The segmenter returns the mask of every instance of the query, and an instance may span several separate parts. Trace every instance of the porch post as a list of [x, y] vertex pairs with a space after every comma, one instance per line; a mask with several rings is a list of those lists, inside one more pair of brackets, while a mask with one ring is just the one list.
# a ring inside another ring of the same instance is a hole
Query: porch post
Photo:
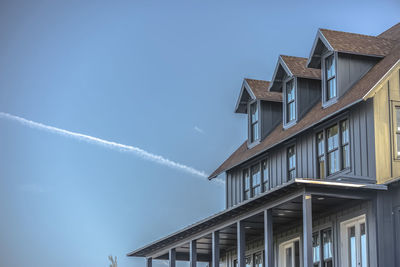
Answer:
[[273, 267], [274, 263], [273, 256], [273, 235], [272, 214], [272, 209], [268, 209], [264, 211], [264, 237], [265, 257], [265, 267]]
[[312, 267], [313, 265], [312, 254], [312, 199], [311, 194], [304, 194], [303, 197], [303, 235], [303, 267]]
[[169, 267], [176, 267], [176, 250], [177, 249], [173, 248], [169, 250]]
[[238, 267], [245, 267], [245, 232], [244, 223], [240, 221], [238, 221], [237, 224], [237, 257]]
[[219, 244], [220, 246], [219, 235], [219, 231], [214, 231], [212, 234], [212, 261], [210, 266], [208, 267], [219, 267], [220, 255], [220, 251]]
[[152, 267], [152, 258], [150, 257], [151, 258], [146, 258], [146, 267]]
[[197, 247], [196, 240], [191, 240], [190, 243], [190, 267], [196, 267], [197, 263]]

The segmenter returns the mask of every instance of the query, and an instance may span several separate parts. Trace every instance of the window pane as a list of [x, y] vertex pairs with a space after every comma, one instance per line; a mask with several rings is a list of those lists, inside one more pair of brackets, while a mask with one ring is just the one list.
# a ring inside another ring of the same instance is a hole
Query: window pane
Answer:
[[296, 159], [295, 151], [295, 147], [293, 146], [288, 149], [288, 179], [290, 180], [294, 178], [295, 178]]
[[400, 134], [396, 134], [397, 144], [397, 157], [400, 158]]
[[295, 102], [292, 102], [288, 104], [287, 115], [287, 121], [289, 122], [295, 119]]
[[244, 186], [245, 190], [248, 190], [250, 187], [250, 181], [249, 170], [247, 169], [246, 168], [243, 172], [244, 181], [245, 187]]
[[253, 257], [249, 256], [245, 258], [245, 261], [246, 265], [244, 266], [248, 267], [252, 267], [252, 258]]
[[328, 100], [333, 98], [336, 97], [336, 78], [334, 78], [330, 79], [327, 83], [327, 96]]
[[362, 223], [360, 226], [360, 235], [361, 249], [361, 267], [367, 267], [367, 247], [365, 223]]
[[254, 187], [258, 185], [260, 185], [260, 179], [261, 181], [260, 172], [260, 168], [259, 164], [252, 166], [252, 187]]
[[256, 255], [255, 253], [255, 261], [254, 259], [255, 263], [255, 267], [262, 267], [263, 261], [263, 259], [261, 258], [263, 258], [261, 253], [257, 253]]
[[285, 264], [286, 266], [284, 267], [293, 267], [292, 262], [292, 247], [288, 247], [290, 248], [286, 248], [285, 253], [285, 260], [286, 258], [285, 263], [287, 264]]
[[342, 144], [345, 144], [349, 142], [349, 130], [348, 121], [346, 120], [341, 122], [341, 130]]
[[349, 145], [345, 145], [344, 147], [343, 145], [342, 152], [343, 168], [347, 168], [350, 167], [350, 154]]
[[251, 140], [252, 142], [259, 139], [259, 133], [258, 126], [258, 122], [257, 122], [253, 124], [252, 123], [251, 130]]
[[295, 96], [295, 93], [293, 80], [289, 81], [286, 85], [287, 98], [287, 102], [289, 102], [293, 100], [294, 100]]
[[256, 123], [254, 122], [258, 121], [258, 115], [257, 102], [253, 102], [255, 103], [251, 104], [251, 123]]
[[325, 59], [325, 72], [326, 78], [325, 76], [326, 84], [326, 90], [327, 98], [328, 100], [332, 98], [336, 97], [336, 79], [335, 74], [336, 76], [335, 69], [335, 65], [334, 56], [332, 55]]
[[348, 243], [349, 251], [348, 256], [349, 254], [348, 263], [349, 267], [356, 267], [357, 263], [356, 248], [356, 241], [355, 230], [355, 226], [348, 228]]
[[327, 131], [328, 143], [328, 151], [332, 150], [333, 149], [338, 148], [338, 126], [336, 125], [328, 129]]
[[333, 247], [332, 240], [332, 231], [331, 229], [327, 229], [322, 231], [323, 247], [323, 257], [324, 261], [332, 258], [332, 245]]
[[335, 150], [335, 151], [328, 153], [328, 157], [329, 169], [328, 168], [329, 174], [332, 174], [338, 171], [339, 171], [339, 150]]
[[326, 70], [327, 78], [328, 79], [334, 76], [335, 76], [335, 66], [334, 55], [330, 55], [332, 56], [327, 57], [325, 63], [326, 61], [325, 66]]
[[295, 241], [294, 246], [294, 267], [300, 267], [300, 246], [299, 241]]
[[262, 166], [263, 180], [263, 190], [264, 192], [268, 190], [269, 190], [269, 172], [268, 161], [266, 160], [262, 162]]
[[399, 132], [400, 132], [400, 107], [396, 107], [396, 123], [397, 121], [396, 126], [396, 131]]
[[250, 199], [250, 190], [246, 191], [244, 193], [244, 199], [246, 200]]
[[323, 134], [322, 132], [317, 134], [317, 141], [318, 155], [320, 156], [324, 154], [324, 139]]
[[313, 261], [314, 265], [319, 266], [320, 258], [320, 243], [319, 232], [315, 233], [314, 233], [312, 238], [313, 250]]

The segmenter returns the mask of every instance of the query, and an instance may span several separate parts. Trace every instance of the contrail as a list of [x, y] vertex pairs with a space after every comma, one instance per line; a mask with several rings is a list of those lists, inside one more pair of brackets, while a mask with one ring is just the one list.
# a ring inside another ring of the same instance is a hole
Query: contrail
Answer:
[[[132, 153], [144, 159], [152, 161], [157, 163], [171, 168], [180, 170], [193, 175], [203, 178], [207, 178], [208, 176], [204, 171], [200, 171], [192, 167], [170, 160], [159, 155], [156, 155], [137, 147], [126, 145], [114, 142], [91, 136], [62, 129], [55, 127], [36, 122], [20, 117], [3, 112], [0, 112], [0, 118], [3, 118], [18, 122], [26, 126], [47, 131], [48, 132], [55, 133], [63, 136], [70, 137], [93, 144], [101, 145], [110, 149], [119, 150], [117, 151]], [[216, 181], [223, 182], [222, 180]]]

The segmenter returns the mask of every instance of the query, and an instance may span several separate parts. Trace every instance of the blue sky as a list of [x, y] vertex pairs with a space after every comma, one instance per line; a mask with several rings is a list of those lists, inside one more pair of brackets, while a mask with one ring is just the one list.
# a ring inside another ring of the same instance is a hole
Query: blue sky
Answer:
[[[345, 1], [341, 2], [259, 1], [6, 1], [0, 1], [0, 111], [64, 129], [139, 147], [145, 150], [210, 173], [246, 139], [245, 117], [232, 113], [243, 78], [270, 79], [279, 54], [308, 56], [318, 27], [376, 35], [399, 21], [400, 5], [399, 1]], [[118, 256], [119, 266], [144, 266], [144, 260], [125, 257], [125, 253], [224, 209], [224, 187], [219, 184], [124, 153], [27, 127], [3, 118], [0, 122], [0, 257], [2, 266], [85, 266], [108, 266], [107, 255], [112, 254]]]

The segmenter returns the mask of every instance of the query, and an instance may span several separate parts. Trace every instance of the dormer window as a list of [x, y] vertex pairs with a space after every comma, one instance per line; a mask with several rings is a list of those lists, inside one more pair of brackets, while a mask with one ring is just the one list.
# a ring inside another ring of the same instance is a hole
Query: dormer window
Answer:
[[291, 122], [295, 120], [296, 116], [295, 109], [296, 111], [295, 104], [295, 97], [294, 78], [286, 83], [286, 107], [287, 123]]
[[325, 59], [325, 71], [326, 83], [325, 81], [326, 87], [326, 100], [328, 101], [336, 97], [337, 96], [336, 79], [336, 75], [335, 62], [334, 53], [326, 58]]
[[258, 106], [257, 101], [250, 104], [250, 138], [251, 142], [253, 142], [259, 139], [259, 125]]

